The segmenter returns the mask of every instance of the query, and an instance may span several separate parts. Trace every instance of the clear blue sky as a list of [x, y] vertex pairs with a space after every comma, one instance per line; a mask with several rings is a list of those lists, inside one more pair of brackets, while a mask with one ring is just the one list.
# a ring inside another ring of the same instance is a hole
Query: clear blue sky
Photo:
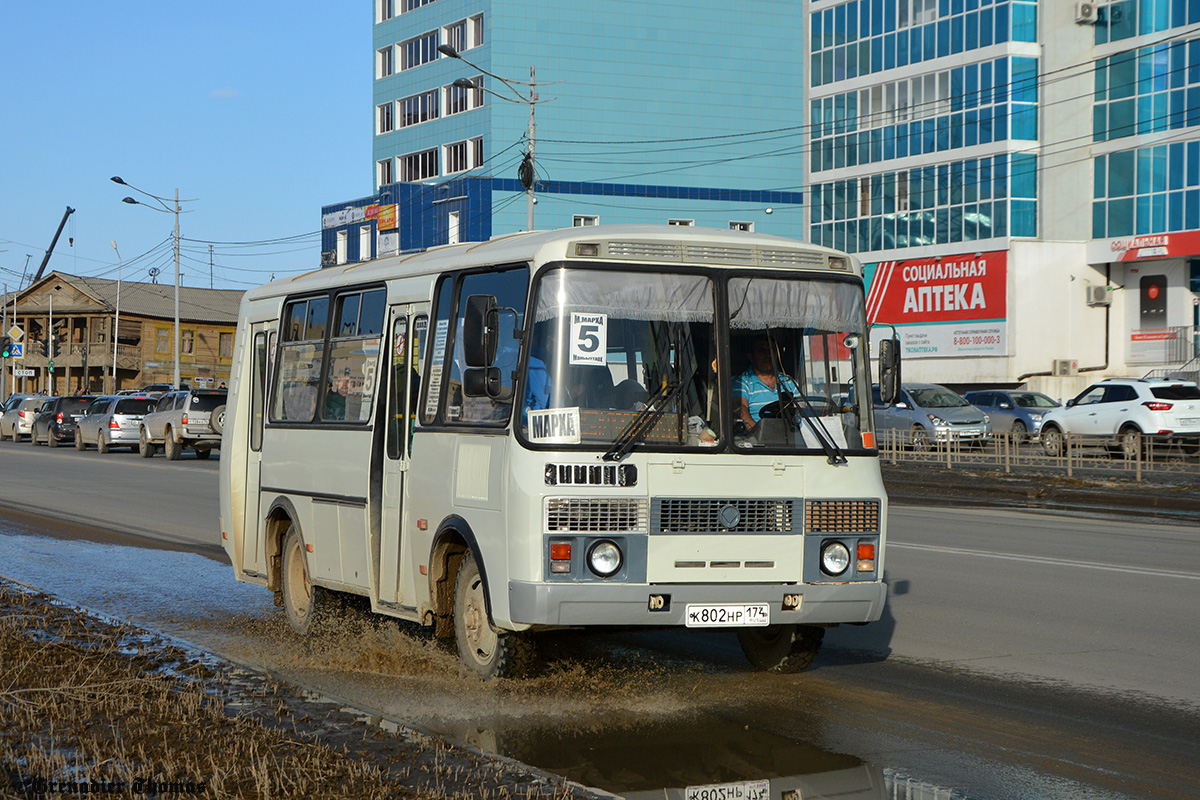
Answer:
[[[211, 0], [189, 3], [129, 1], [100, 3], [71, 1], [5, 3], [0, 40], [0, 280], [15, 290], [27, 263], [30, 276], [37, 269], [67, 206], [74, 208], [46, 271], [116, 278], [117, 258], [110, 241], [118, 242], [126, 279], [148, 281], [148, 268], [159, 267], [159, 283], [173, 283], [172, 215], [120, 202], [127, 195], [154, 202], [108, 180], [116, 174], [146, 192], [171, 198], [177, 186], [186, 212], [180, 216], [183, 251], [182, 285], [209, 287], [209, 243], [214, 243], [214, 287], [242, 289], [319, 266], [320, 206], [373, 193], [371, 142], [371, 4], [357, 0], [287, 2]], [[228, 245], [281, 239], [275, 244]]]

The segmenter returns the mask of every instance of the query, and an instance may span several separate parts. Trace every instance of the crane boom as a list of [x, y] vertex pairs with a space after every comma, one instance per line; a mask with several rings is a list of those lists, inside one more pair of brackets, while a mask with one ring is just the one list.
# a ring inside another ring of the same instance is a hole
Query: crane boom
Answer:
[[36, 273], [31, 282], [31, 285], [39, 280], [42, 276], [63, 229], [69, 217], [75, 210], [67, 205], [66, 210], [41, 263]]

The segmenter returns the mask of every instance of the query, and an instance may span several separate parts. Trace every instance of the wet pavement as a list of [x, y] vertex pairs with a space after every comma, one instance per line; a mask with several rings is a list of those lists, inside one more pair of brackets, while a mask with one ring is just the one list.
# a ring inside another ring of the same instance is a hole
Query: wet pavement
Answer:
[[1110, 732], [1089, 717], [1091, 698], [1054, 687], [1021, 687], [947, 673], [932, 681], [926, 668], [895, 663], [884, 670], [846, 654], [832, 656], [834, 668], [794, 677], [747, 673], [732, 637], [702, 639], [647, 633], [605, 636], [563, 635], [549, 640], [547, 674], [529, 681], [483, 684], [459, 671], [456, 658], [419, 632], [391, 623], [354, 625], [332, 639], [301, 639], [291, 634], [264, 589], [234, 583], [226, 565], [202, 555], [44, 536], [42, 524], [0, 521], [0, 573], [51, 592], [63, 600], [175, 637], [290, 681], [366, 712], [533, 765], [607, 792], [644, 798], [977, 798], [1082, 797], [1195, 796], [1196, 778], [1179, 774], [1200, 730], [1191, 716], [1133, 702], [1115, 709]]

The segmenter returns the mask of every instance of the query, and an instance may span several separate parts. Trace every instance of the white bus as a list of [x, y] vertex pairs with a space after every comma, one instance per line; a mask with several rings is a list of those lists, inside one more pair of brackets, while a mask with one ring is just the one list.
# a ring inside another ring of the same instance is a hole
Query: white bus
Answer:
[[[535, 632], [554, 628], [654, 626], [735, 631], [750, 662], [760, 669], [797, 672], [813, 662], [827, 626], [870, 623], [882, 615], [887, 506], [872, 423], [872, 394], [861, 265], [843, 252], [761, 234], [669, 226], [602, 226], [520, 234], [310, 272], [249, 291], [241, 304], [220, 469], [222, 539], [238, 579], [271, 589], [297, 633], [327, 627], [350, 594], [367, 598], [373, 611], [434, 627], [435, 635], [455, 638], [462, 663], [484, 678], [519, 675], [531, 667]], [[887, 394], [899, 382], [898, 350], [887, 339], [880, 351], [880, 377]]]

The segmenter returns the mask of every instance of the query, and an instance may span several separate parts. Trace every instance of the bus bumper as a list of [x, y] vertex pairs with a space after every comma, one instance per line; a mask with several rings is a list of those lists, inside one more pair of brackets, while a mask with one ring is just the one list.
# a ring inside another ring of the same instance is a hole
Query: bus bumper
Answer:
[[[770, 607], [770, 624], [820, 624], [873, 622], [881, 617], [886, 598], [886, 584], [879, 582], [828, 584], [677, 584], [635, 585], [606, 584], [552, 584], [509, 581], [510, 616], [513, 622], [526, 625], [587, 626], [611, 625], [684, 626], [688, 604], [736, 604], [765, 603]], [[787, 595], [802, 595], [799, 609], [784, 609], [784, 600]]]

